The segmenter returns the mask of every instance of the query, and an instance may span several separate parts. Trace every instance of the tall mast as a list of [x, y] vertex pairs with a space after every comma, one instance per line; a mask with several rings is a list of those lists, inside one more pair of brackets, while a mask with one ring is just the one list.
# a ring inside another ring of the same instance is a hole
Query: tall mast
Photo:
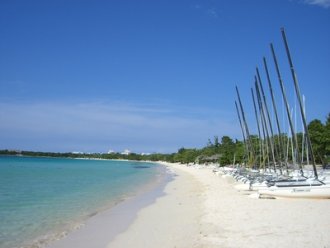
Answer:
[[[309, 158], [308, 145], [306, 147], [306, 161], [308, 165], [309, 163]], [[305, 101], [305, 97], [303, 96], [304, 110], [305, 116], [306, 114]], [[308, 143], [307, 142], [306, 139], [305, 137], [304, 142]]]
[[[266, 113], [269, 126], [270, 133], [269, 138], [270, 145], [272, 156], [273, 159], [275, 172], [276, 172], [276, 163], [275, 154], [277, 154], [276, 148], [273, 141], [274, 139], [274, 134], [271, 121], [267, 103], [261, 80], [260, 74], [258, 68], [258, 66], [256, 69], [258, 80], [256, 80], [259, 84], [260, 92], [259, 90], [261, 102], [265, 103], [261, 105], [263, 106], [263, 108]], [[267, 122], [265, 118], [266, 124]], [[262, 99], [261, 97], [262, 95]]]
[[261, 133], [260, 131], [259, 120], [256, 107], [255, 98], [254, 93], [252, 87], [251, 89], [251, 93], [252, 95], [254, 108], [255, 114], [257, 125], [258, 132], [259, 138], [259, 142], [260, 147], [259, 149], [260, 153], [259, 157], [260, 155], [260, 167], [261, 165], [261, 156], [262, 142]]
[[[289, 106], [286, 95], [284, 86], [278, 64], [274, 49], [273, 45], [271, 42], [270, 46], [272, 53], [273, 58], [277, 74], [280, 85], [281, 90], [284, 102], [285, 103], [286, 111], [289, 123], [293, 144], [294, 153], [296, 158], [298, 158], [298, 145], [296, 137], [290, 112]], [[301, 175], [303, 176], [303, 172], [301, 163], [298, 163], [299, 165]]]
[[303, 105], [299, 88], [297, 77], [294, 68], [289, 48], [285, 33], [284, 28], [281, 28], [281, 31], [286, 50], [293, 80], [294, 82], [295, 89], [299, 104], [301, 114], [306, 136], [308, 146], [310, 153], [313, 166], [314, 174], [315, 178], [318, 179], [318, 175], [316, 167], [315, 160], [310, 139], [308, 128], [307, 126], [305, 114], [303, 109]]
[[[270, 164], [269, 157], [269, 147], [264, 124], [263, 115], [262, 115], [260, 106], [259, 102], [259, 98], [257, 97], [257, 102], [259, 107], [260, 117], [260, 121], [263, 138], [262, 147], [262, 155], [264, 167], [265, 170], [266, 161], [267, 159], [268, 165]], [[255, 81], [255, 88], [257, 85], [257, 83]], [[256, 97], [257, 95], [258, 96], [257, 92], [256, 93]], [[257, 91], [257, 88], [254, 90]], [[256, 78], [255, 79], [256, 81]]]
[[261, 118], [263, 122], [263, 126], [266, 132], [267, 139], [269, 144], [270, 144], [271, 148], [272, 158], [273, 162], [274, 172], [276, 172], [276, 164], [273, 149], [268, 130], [267, 123], [263, 107], [261, 96], [259, 88], [256, 77], [255, 79], [255, 83], [256, 93], [258, 101], [259, 106], [259, 110], [262, 118]]
[[247, 153], [244, 155], [248, 155], [247, 143], [246, 142], [245, 131], [244, 131], [240, 115], [239, 111], [236, 100], [235, 103], [235, 104], [238, 117], [242, 133], [244, 142], [245, 149], [245, 153]]
[[237, 85], [236, 87], [236, 90], [238, 98], [241, 111], [242, 115], [243, 123], [244, 124], [247, 137], [246, 137], [248, 142], [251, 153], [252, 158], [254, 161], [254, 151], [248, 127], [245, 116], [243, 108], [240, 97]]
[[[284, 163], [284, 153], [285, 155], [284, 148], [283, 139], [281, 135], [283, 135], [282, 134], [279, 121], [277, 109], [274, 96], [272, 85], [270, 78], [267, 64], [266, 59], [267, 58], [263, 57], [264, 66], [266, 73], [268, 83], [270, 92], [271, 94], [273, 108], [274, 110], [277, 127], [278, 133], [279, 149], [280, 152], [279, 153], [280, 158]], [[288, 172], [287, 163], [285, 163], [287, 172]]]

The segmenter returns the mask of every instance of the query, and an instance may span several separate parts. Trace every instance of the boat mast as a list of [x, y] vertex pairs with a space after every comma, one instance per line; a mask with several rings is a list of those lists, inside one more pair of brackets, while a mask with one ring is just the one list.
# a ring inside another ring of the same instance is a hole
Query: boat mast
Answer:
[[[239, 111], [236, 100], [235, 103], [235, 104], [238, 117], [242, 133], [244, 142], [245, 152], [245, 157], [248, 156], [248, 151], [246, 139], [245, 134], [242, 123]], [[246, 160], [245, 163], [246, 165]]]
[[[284, 153], [285, 155], [284, 149], [285, 149], [284, 147], [282, 134], [279, 121], [277, 109], [274, 96], [272, 85], [270, 78], [269, 72], [267, 64], [266, 59], [267, 58], [263, 57], [264, 66], [266, 73], [268, 83], [270, 92], [271, 93], [272, 103], [274, 110], [277, 127], [278, 133], [279, 149], [279, 153], [280, 161], [281, 159], [284, 163]], [[286, 162], [285, 165], [287, 173], [288, 173], [288, 169], [287, 164]]]
[[285, 33], [284, 28], [281, 28], [281, 31], [286, 50], [287, 55], [291, 71], [292, 76], [294, 83], [295, 89], [299, 104], [301, 114], [306, 136], [308, 148], [309, 148], [310, 153], [313, 166], [314, 173], [315, 179], [318, 179], [318, 175], [316, 167], [315, 160], [313, 152], [308, 129], [306, 121], [305, 113], [304, 113], [302, 101], [297, 78], [294, 68], [289, 48]]
[[249, 148], [251, 152], [251, 155], [250, 160], [252, 157], [252, 163], [254, 160], [254, 151], [253, 144], [252, 144], [250, 135], [248, 127], [245, 116], [243, 108], [240, 97], [237, 85], [236, 88], [236, 90], [238, 98], [241, 111], [243, 121], [243, 125], [244, 124], [247, 137], [246, 136], [247, 140], [248, 144], [249, 144]]
[[259, 153], [260, 159], [260, 166], [259, 166], [260, 168], [262, 164], [261, 162], [262, 154], [261, 149], [263, 149], [262, 146], [262, 141], [260, 129], [259, 122], [259, 120], [256, 107], [255, 98], [254, 93], [252, 88], [251, 87], [251, 91], [253, 102], [255, 114], [257, 125], [258, 132], [259, 138], [259, 146], [260, 146], [259, 150], [260, 154]]
[[[305, 136], [304, 128], [303, 126], [302, 139], [302, 152], [301, 157], [302, 165], [304, 161], [305, 145], [306, 141]], [[303, 100], [304, 112], [306, 115], [305, 108], [305, 99], [303, 94], [302, 98], [303, 96]]]
[[[265, 94], [263, 88], [259, 71], [257, 66], [256, 70], [258, 79], [259, 80], [256, 80], [259, 86], [259, 91], [262, 109], [266, 112], [268, 123], [269, 124], [270, 136], [267, 129], [267, 134], [269, 139], [272, 156], [274, 167], [275, 173], [276, 171], [276, 161], [275, 157], [276, 149], [274, 146], [274, 141], [273, 143], [274, 135], [269, 112], [266, 100]], [[265, 121], [265, 125], [267, 125], [266, 117], [264, 115]], [[281, 173], [281, 170], [280, 171]]]
[[[267, 153], [268, 163], [270, 166], [269, 157], [269, 146], [272, 146], [271, 143], [266, 119], [262, 103], [261, 95], [260, 92], [256, 77], [255, 78], [255, 84], [256, 92], [259, 108], [260, 113], [262, 121], [263, 127], [264, 131], [265, 129], [267, 144], [266, 149], [267, 147]], [[274, 171], [276, 172], [275, 160], [274, 155], [273, 157], [272, 155], [274, 167]], [[273, 155], [273, 153], [271, 154]]]
[[[309, 159], [308, 144], [306, 147], [306, 161], [308, 165], [309, 163]], [[304, 111], [306, 117], [305, 99], [304, 95], [303, 97]], [[307, 144], [306, 137], [304, 137], [304, 138], [304, 142], [306, 142]]]
[[[289, 106], [286, 95], [284, 86], [278, 64], [274, 48], [272, 43], [271, 42], [270, 46], [274, 62], [278, 78], [280, 85], [281, 90], [283, 99], [285, 104], [286, 110], [287, 115], [289, 123], [293, 144], [293, 147], [296, 159], [297, 158], [299, 158], [299, 156], [297, 156], [298, 152], [298, 145], [296, 137], [290, 112]], [[298, 163], [299, 165], [301, 175], [303, 176], [303, 171], [301, 163]]]

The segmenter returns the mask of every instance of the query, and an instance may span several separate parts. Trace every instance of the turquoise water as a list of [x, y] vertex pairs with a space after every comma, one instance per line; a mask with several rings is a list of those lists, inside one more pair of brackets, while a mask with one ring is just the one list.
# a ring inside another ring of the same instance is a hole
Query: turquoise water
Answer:
[[156, 164], [145, 164], [137, 162], [94, 160], [63, 159], [55, 158], [41, 158], [0, 156], [0, 247], [5, 248], [22, 247], [34, 247], [64, 235], [69, 231], [79, 227], [87, 218], [104, 209], [112, 206], [126, 198], [131, 197], [162, 173], [160, 166]]

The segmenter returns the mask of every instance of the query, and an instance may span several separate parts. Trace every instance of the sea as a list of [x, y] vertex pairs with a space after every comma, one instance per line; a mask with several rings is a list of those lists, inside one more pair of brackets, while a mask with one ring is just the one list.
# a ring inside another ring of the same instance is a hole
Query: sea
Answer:
[[43, 247], [50, 242], [62, 238], [72, 231], [82, 227], [87, 219], [94, 215], [117, 205], [140, 194], [151, 185], [155, 186], [166, 174], [164, 167], [159, 164], [129, 161], [73, 159], [63, 158], [29, 157], [11, 156], [0, 156], [0, 248], [35, 247]]

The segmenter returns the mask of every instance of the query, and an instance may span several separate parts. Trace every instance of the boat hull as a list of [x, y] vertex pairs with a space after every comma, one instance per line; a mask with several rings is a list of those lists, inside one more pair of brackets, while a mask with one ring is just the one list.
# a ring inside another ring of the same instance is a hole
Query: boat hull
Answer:
[[330, 199], [330, 185], [323, 185], [319, 186], [315, 186], [285, 187], [278, 187], [274, 186], [270, 187], [267, 189], [259, 190], [259, 195], [262, 196], [270, 196], [278, 198], [302, 198], [323, 199]]
[[234, 186], [235, 189], [239, 191], [250, 191], [250, 184], [248, 183], [244, 184], [238, 184]]

